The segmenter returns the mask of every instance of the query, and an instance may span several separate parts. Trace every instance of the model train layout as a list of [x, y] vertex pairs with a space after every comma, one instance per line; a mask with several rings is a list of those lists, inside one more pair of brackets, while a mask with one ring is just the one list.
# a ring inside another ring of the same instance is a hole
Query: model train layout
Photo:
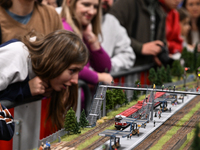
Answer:
[[[157, 124], [157, 128], [160, 125], [176, 112], [179, 109], [183, 106], [196, 95], [200, 95], [200, 93], [195, 91], [194, 92], [188, 91], [180, 91], [164, 89], [160, 89], [148, 88], [149, 89], [141, 88], [122, 87], [116, 86], [117, 87], [111, 86], [102, 86], [101, 90], [102, 89], [106, 87], [113, 88], [123, 89], [130, 90], [132, 89], [137, 90], [146, 90], [151, 91], [151, 94], [142, 101], [138, 101], [138, 103], [121, 113], [115, 116], [115, 126], [117, 130], [106, 130], [100, 133], [99, 136], [106, 136], [110, 137], [110, 144], [106, 144], [109, 145], [109, 149], [113, 149], [121, 147], [120, 146], [120, 140], [133, 137], [136, 133], [139, 137], [140, 133], [140, 128], [144, 128], [143, 130], [148, 127], [148, 130], [152, 132], [153, 130], [149, 127], [153, 127], [154, 131], [156, 129], [154, 124]], [[165, 116], [165, 120], [161, 120], [161, 114], [164, 114], [164, 112], [167, 112], [168, 116]], [[189, 99], [185, 100], [184, 99], [184, 95], [190, 95]], [[132, 142], [131, 147], [126, 147], [126, 149], [131, 149], [134, 147]], [[142, 135], [145, 135], [148, 131], [143, 131]], [[154, 108], [158, 106], [160, 106], [161, 107], [155, 109], [156, 111], [154, 112]], [[139, 138], [136, 140], [134, 140], [134, 143], [139, 140]], [[160, 120], [155, 121], [155, 117]], [[125, 142], [126, 144], [124, 145], [127, 145], [127, 141]], [[124, 149], [123, 145], [121, 149]], [[124, 140], [122, 143], [124, 144]], [[136, 143], [136, 145], [140, 142]], [[103, 96], [100, 97], [103, 98]]]

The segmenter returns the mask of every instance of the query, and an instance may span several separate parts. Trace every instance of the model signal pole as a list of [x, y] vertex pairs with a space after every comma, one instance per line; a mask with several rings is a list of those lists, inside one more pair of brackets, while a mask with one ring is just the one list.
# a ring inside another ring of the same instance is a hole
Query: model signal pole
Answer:
[[186, 86], [186, 71], [190, 69], [191, 68], [185, 67], [184, 70], [184, 89]]
[[197, 80], [197, 87], [199, 87], [199, 83], [200, 73], [200, 67], [198, 67], [197, 72], [198, 79]]

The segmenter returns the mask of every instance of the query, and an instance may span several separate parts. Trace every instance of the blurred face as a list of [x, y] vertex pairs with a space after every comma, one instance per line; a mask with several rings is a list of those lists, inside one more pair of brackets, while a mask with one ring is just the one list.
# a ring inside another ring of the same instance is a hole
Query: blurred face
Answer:
[[179, 4], [182, 0], [164, 0], [165, 2], [166, 7], [169, 9], [176, 9]]
[[200, 14], [200, 0], [187, 0], [186, 4], [186, 8], [190, 14], [192, 18], [198, 18]]
[[100, 1], [102, 2], [102, 9], [104, 14], [106, 14], [112, 6], [113, 4], [113, 0], [104, 0]]
[[99, 0], [78, 0], [76, 4], [75, 10], [75, 14], [76, 18], [81, 24], [81, 25], [86, 26], [91, 23], [92, 19], [94, 18], [97, 13], [99, 5]]
[[78, 84], [78, 75], [80, 71], [83, 67], [83, 65], [81, 64], [73, 64], [68, 67], [70, 68], [67, 68], [62, 74], [57, 77], [53, 79], [50, 80], [50, 84], [52, 88], [56, 91], [62, 91], [60, 90], [65, 89], [68, 87], [66, 86], [71, 86], [73, 84]]
[[48, 5], [50, 5], [54, 7], [55, 9], [57, 7], [57, 3], [56, 0], [48, 0]]
[[189, 25], [190, 21], [190, 18], [186, 17], [188, 18], [186, 18], [180, 22], [181, 30], [181, 32], [182, 36], [186, 37], [188, 34], [191, 28], [190, 23]]

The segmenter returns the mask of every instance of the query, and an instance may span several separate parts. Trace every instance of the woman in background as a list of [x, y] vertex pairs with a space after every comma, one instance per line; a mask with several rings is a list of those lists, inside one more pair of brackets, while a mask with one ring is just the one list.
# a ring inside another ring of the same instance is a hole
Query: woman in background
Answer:
[[[102, 17], [101, 10], [101, 1], [99, 0], [63, 0], [61, 15], [63, 25], [64, 29], [72, 31], [76, 33], [79, 37], [83, 39], [89, 50], [90, 54], [89, 62], [88, 63], [79, 74], [79, 79], [81, 79], [85, 81], [90, 84], [95, 85], [99, 82], [102, 82], [107, 84], [111, 84], [112, 79], [113, 80], [112, 76], [108, 73], [111, 69], [111, 61], [107, 53], [102, 48], [98, 39], [98, 35], [101, 34], [101, 15]], [[82, 102], [82, 108], [84, 108], [84, 98], [83, 91], [81, 96]], [[94, 70], [89, 69], [90, 65], [93, 69]]]
[[193, 47], [199, 42], [200, 38], [200, 0], [184, 0], [182, 6], [189, 12], [191, 19], [191, 29], [188, 36], [187, 40], [188, 44], [193, 45]]
[[177, 9], [177, 10], [179, 14], [179, 18], [181, 29], [181, 35], [184, 41], [183, 43], [183, 47], [186, 47], [188, 51], [193, 51], [194, 49], [194, 47], [192, 45], [188, 44], [186, 39], [188, 38], [188, 34], [189, 34], [191, 28], [190, 23], [190, 16], [187, 10], [183, 8], [179, 8], [181, 9]]

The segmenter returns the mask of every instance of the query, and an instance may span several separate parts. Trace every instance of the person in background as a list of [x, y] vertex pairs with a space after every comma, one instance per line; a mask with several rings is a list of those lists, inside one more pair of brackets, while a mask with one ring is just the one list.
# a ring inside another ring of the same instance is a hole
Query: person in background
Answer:
[[176, 9], [179, 4], [182, 1], [180, 0], [159, 0], [160, 3], [164, 10], [167, 14], [166, 21], [166, 34], [167, 42], [169, 53], [174, 59], [180, 59], [181, 54], [182, 50], [182, 45], [183, 39], [181, 37], [181, 30], [179, 22], [179, 15]]
[[200, 0], [184, 0], [182, 6], [184, 8], [189, 12], [191, 19], [191, 29], [188, 36], [187, 41], [188, 44], [193, 45], [194, 48], [196, 44], [199, 43], [200, 37]]
[[168, 54], [164, 55], [165, 56], [161, 58], [159, 54], [161, 54], [162, 50], [165, 50], [165, 51], [162, 52], [168, 52], [165, 49], [166, 36], [164, 30], [165, 32], [165, 13], [162, 9], [158, 2], [158, 0], [119, 0], [114, 3], [114, 4], [109, 12], [117, 18], [122, 26], [127, 30], [128, 35], [131, 40], [131, 45], [134, 50], [136, 54], [136, 58], [135, 66], [141, 65], [145, 65], [151, 63], [156, 62], [156, 64], [160, 66], [163, 63], [168, 63], [168, 59], [166, 62], [162, 61], [162, 58], [168, 58]]
[[28, 35], [23, 37], [21, 41], [15, 40], [11, 40], [5, 43], [0, 46], [0, 99], [6, 99], [12, 101], [18, 101], [22, 100], [26, 97], [29, 97], [37, 95], [42, 95], [47, 97], [51, 97], [50, 105], [49, 106], [47, 119], [50, 119], [52, 122], [52, 129], [59, 129], [63, 128], [64, 122], [64, 117], [66, 113], [71, 107], [76, 110], [78, 91], [78, 74], [88, 61], [89, 53], [87, 49], [81, 39], [75, 34], [69, 31], [63, 30], [58, 30], [43, 37], [38, 35], [36, 41], [30, 41], [30, 37], [36, 34], [32, 33]]
[[183, 45], [183, 47], [186, 47], [188, 51], [193, 51], [194, 49], [194, 47], [192, 45], [188, 44], [186, 38], [187, 40], [188, 34], [191, 28], [190, 23], [190, 16], [186, 9], [182, 8], [176, 10], [178, 11], [180, 17], [179, 18], [181, 30], [181, 35], [184, 40]]
[[49, 5], [53, 7], [53, 8], [57, 8], [58, 7], [57, 2], [56, 0], [42, 0], [42, 4], [47, 5]]
[[6, 107], [4, 107], [0, 102], [0, 140], [4, 140], [8, 141], [11, 140], [14, 134], [15, 125], [13, 119], [12, 115], [10, 113]]
[[27, 34], [28, 33], [32, 30], [34, 30], [39, 33], [46, 35], [56, 30], [61, 29], [63, 28], [62, 23], [59, 16], [55, 10], [49, 6], [41, 4], [41, 0], [1, 0], [0, 3], [0, 18], [1, 37], [2, 41], [0, 43], [3, 43], [12, 39], [18, 39], [22, 36]]
[[[63, 2], [61, 14], [62, 21], [64, 29], [72, 31], [76, 33], [79, 37], [83, 39], [84, 42], [87, 46], [90, 52], [90, 58], [88, 63], [79, 74], [79, 79], [81, 79], [85, 81], [85, 82], [93, 85], [97, 85], [98, 82], [102, 82], [107, 84], [111, 84], [112, 79], [113, 80], [112, 76], [108, 73], [111, 69], [111, 61], [108, 55], [101, 46], [98, 37], [99, 34], [101, 34], [101, 26], [100, 28], [101, 22], [101, 1], [99, 0], [63, 0]], [[84, 108], [84, 97], [82, 93], [82, 108]], [[94, 69], [92, 70], [90, 69], [90, 65]]]
[[102, 46], [108, 54], [110, 56], [112, 65], [112, 72], [116, 72], [129, 69], [134, 65], [135, 59], [136, 59], [135, 54], [131, 46], [130, 45], [131, 43], [126, 31], [124, 27], [122, 27], [117, 19], [112, 15], [108, 13], [106, 13], [110, 10], [111, 6], [112, 8], [113, 0], [102, 0], [102, 9], [103, 13], [102, 24], [102, 42], [101, 44]]

